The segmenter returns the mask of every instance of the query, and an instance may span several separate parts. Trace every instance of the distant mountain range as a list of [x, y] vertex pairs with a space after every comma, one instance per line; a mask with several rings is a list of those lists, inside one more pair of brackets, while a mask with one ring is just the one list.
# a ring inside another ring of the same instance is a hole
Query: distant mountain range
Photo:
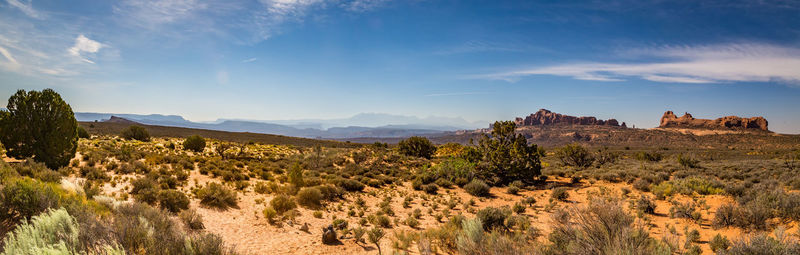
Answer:
[[150, 125], [181, 127], [236, 132], [245, 132], [271, 134], [300, 137], [315, 138], [341, 139], [363, 137], [388, 138], [405, 137], [417, 135], [430, 135], [442, 133], [447, 131], [466, 130], [487, 127], [485, 122], [470, 122], [461, 118], [435, 117], [421, 118], [410, 116], [370, 113], [359, 114], [349, 118], [337, 119], [276, 120], [272, 121], [222, 119], [212, 122], [193, 122], [176, 115], [168, 115], [152, 114], [148, 115], [80, 112], [76, 112], [75, 116], [78, 121], [107, 121], [113, 116], [140, 123]]

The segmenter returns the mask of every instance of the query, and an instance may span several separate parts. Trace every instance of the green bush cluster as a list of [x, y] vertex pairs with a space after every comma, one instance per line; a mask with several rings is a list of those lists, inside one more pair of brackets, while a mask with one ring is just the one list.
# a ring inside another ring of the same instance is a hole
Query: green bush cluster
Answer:
[[150, 135], [149, 133], [144, 127], [136, 125], [132, 125], [125, 129], [120, 133], [120, 137], [130, 140], [149, 141], [150, 139]]
[[195, 190], [195, 196], [199, 199], [201, 204], [207, 206], [215, 208], [224, 209], [232, 207], [237, 207], [237, 197], [236, 192], [228, 188], [221, 184], [212, 182], [206, 185], [205, 187]]
[[206, 146], [206, 142], [204, 138], [198, 135], [192, 135], [185, 139], [183, 143], [183, 147], [188, 150], [196, 152], [203, 152]]

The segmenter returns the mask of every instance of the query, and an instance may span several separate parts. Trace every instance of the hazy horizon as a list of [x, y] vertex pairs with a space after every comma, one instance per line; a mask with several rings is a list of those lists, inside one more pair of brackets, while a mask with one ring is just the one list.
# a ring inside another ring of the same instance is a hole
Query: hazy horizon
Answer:
[[341, 119], [367, 112], [419, 117], [460, 117], [470, 122], [504, 120], [527, 116], [541, 108], [568, 115], [613, 118], [641, 128], [657, 127], [663, 111], [688, 112], [697, 118], [715, 118], [732, 115], [743, 117], [762, 116], [768, 120], [770, 130], [780, 133], [800, 134], [800, 31], [800, 3], [777, 1], [711, 1], [693, 2], [627, 1], [580, 2], [482, 1], [306, 0], [219, 1], [173, 0], [74, 1], [2, 0], [0, 4], [0, 100], [5, 100], [18, 89], [33, 90], [53, 88], [78, 112], [180, 115], [188, 120], [202, 122], [224, 119], [266, 120]]

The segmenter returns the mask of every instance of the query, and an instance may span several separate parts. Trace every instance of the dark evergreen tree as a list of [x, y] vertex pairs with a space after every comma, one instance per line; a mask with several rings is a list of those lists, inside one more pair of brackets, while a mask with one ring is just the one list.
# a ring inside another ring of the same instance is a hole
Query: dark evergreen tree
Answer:
[[503, 122], [494, 122], [491, 136], [484, 135], [479, 142], [478, 149], [482, 157], [477, 167], [478, 172], [482, 179], [486, 180], [492, 184], [497, 185], [505, 184], [518, 180], [528, 183], [534, 182], [541, 172], [541, 165], [540, 158], [544, 153], [536, 144], [528, 145], [525, 137], [514, 132], [516, 127], [515, 123], [511, 121], [505, 121]]
[[8, 156], [16, 158], [26, 158], [31, 157], [36, 161], [43, 162], [48, 168], [55, 169], [67, 165], [75, 155], [77, 147], [78, 131], [78, 125], [71, 108], [53, 89], [45, 89], [41, 91], [31, 91], [19, 90], [8, 99], [7, 111], [0, 112], [0, 139], [6, 147]]

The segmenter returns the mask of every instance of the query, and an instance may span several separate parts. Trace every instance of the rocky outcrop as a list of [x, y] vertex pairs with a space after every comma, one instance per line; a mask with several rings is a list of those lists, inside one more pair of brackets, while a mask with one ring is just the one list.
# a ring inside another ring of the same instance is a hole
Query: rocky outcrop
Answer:
[[517, 126], [529, 126], [552, 125], [566, 124], [567, 125], [587, 125], [610, 126], [617, 126], [626, 127], [625, 123], [620, 124], [616, 119], [612, 119], [604, 120], [593, 117], [578, 117], [554, 113], [545, 109], [540, 109], [539, 111], [524, 118], [516, 118], [515, 122]]
[[663, 128], [689, 128], [712, 129], [757, 130], [768, 131], [768, 123], [766, 119], [762, 117], [757, 117], [745, 118], [734, 116], [728, 116], [712, 120], [710, 119], [696, 119], [691, 114], [687, 113], [680, 117], [678, 117], [671, 111], [666, 111], [661, 118], [660, 127]]
[[115, 116], [111, 116], [109, 120], [104, 121], [104, 122], [117, 123], [128, 124], [133, 125], [138, 124], [140, 123], [136, 122], [123, 118]]

